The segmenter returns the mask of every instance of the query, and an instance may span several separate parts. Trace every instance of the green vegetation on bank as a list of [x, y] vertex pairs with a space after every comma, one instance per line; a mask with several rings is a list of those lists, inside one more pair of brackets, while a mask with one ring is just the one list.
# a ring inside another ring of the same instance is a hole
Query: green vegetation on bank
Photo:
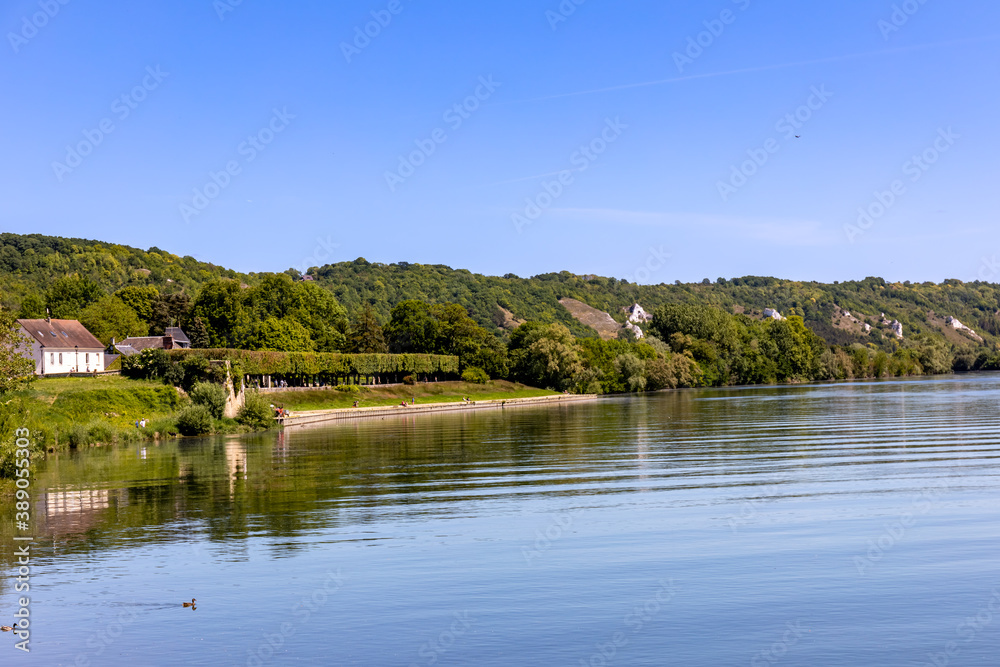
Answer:
[[[119, 376], [39, 378], [29, 387], [5, 395], [0, 405], [0, 481], [6, 480], [7, 485], [0, 485], [0, 493], [6, 492], [15, 472], [13, 451], [14, 433], [17, 429], [30, 429], [34, 456], [41, 457], [46, 452], [93, 445], [125, 445], [177, 436], [261, 431], [274, 427], [272, 404], [291, 410], [312, 410], [350, 407], [357, 399], [363, 407], [398, 404], [401, 400], [414, 398], [418, 402], [458, 402], [466, 395], [474, 400], [507, 399], [549, 395], [553, 393], [503, 381], [480, 384], [450, 382], [374, 387], [351, 385], [342, 390], [319, 389], [262, 394], [247, 392], [246, 403], [236, 420], [222, 418], [226, 394], [220, 385], [210, 382], [196, 382], [187, 396], [159, 381], [130, 379]], [[135, 427], [140, 420], [146, 420], [145, 428]]]
[[[28, 387], [0, 397], [0, 479], [9, 480], [13, 477], [14, 456], [13, 452], [14, 434], [17, 429], [29, 429], [34, 456], [41, 458], [46, 450], [88, 445], [92, 443], [113, 444], [126, 444], [152, 438], [155, 432], [177, 431], [172, 418], [183, 402], [176, 389], [152, 382], [134, 381], [112, 375], [94, 378], [39, 378]], [[149, 419], [146, 430], [136, 428], [135, 421]]]
[[123, 374], [129, 377], [148, 379], [163, 379], [168, 383], [187, 387], [200, 380], [211, 380], [221, 383], [225, 376], [224, 366], [212, 367], [211, 362], [230, 362], [233, 375], [268, 376], [289, 380], [298, 385], [320, 380], [328, 384], [336, 384], [338, 379], [356, 378], [381, 377], [383, 382], [393, 377], [417, 374], [428, 376], [438, 374], [442, 376], [457, 375], [459, 370], [459, 360], [456, 356], [425, 354], [347, 354], [336, 353], [268, 352], [225, 349], [181, 349], [169, 351], [150, 349], [122, 360]]
[[[881, 313], [902, 324], [906, 335], [944, 336], [939, 319], [952, 316], [977, 331], [990, 350], [1000, 341], [1000, 286], [992, 282], [949, 280], [939, 283], [888, 282], [876, 277], [830, 284], [765, 277], [703, 279], [699, 283], [640, 285], [619, 279], [559, 272], [523, 278], [510, 274], [497, 278], [439, 265], [373, 263], [360, 259], [310, 269], [316, 285], [292, 289], [305, 283], [275, 283], [273, 274], [242, 274], [155, 248], [143, 250], [98, 241], [0, 233], [0, 305], [26, 316], [43, 316], [47, 306], [55, 317], [79, 317], [85, 308], [105, 296], [115, 295], [134, 310], [152, 334], [159, 334], [171, 320], [193, 330], [199, 313], [210, 314], [214, 303], [225, 316], [220, 321], [202, 323], [209, 338], [235, 336], [250, 344], [301, 343], [304, 328], [317, 352], [345, 337], [366, 307], [384, 324], [395, 306], [407, 300], [462, 306], [476, 324], [499, 334], [527, 320], [562, 324], [577, 336], [596, 336], [593, 330], [577, 322], [557, 300], [568, 296], [625, 321], [622, 309], [638, 302], [649, 312], [670, 304], [710, 305], [727, 312], [759, 313], [768, 307], [803, 318], [805, 325], [831, 344], [871, 343], [890, 354], [895, 341], [877, 326]], [[841, 310], [847, 310], [879, 331], [867, 336], [835, 325]], [[305, 314], [312, 300], [326, 305], [331, 321], [326, 328], [313, 324]], [[200, 346], [233, 347], [232, 341], [209, 340]], [[317, 285], [334, 296], [335, 306], [311, 288]], [[285, 275], [295, 280], [301, 274], [290, 269]], [[283, 324], [262, 325], [270, 317]], [[211, 282], [214, 286], [202, 297], [202, 290]], [[202, 311], [193, 307], [201, 298]]]
[[[497, 391], [504, 381], [545, 390], [602, 393], [651, 391], [665, 388], [866, 378], [1000, 369], [1000, 286], [988, 282], [889, 283], [878, 277], [829, 285], [764, 277], [706, 280], [691, 284], [636, 285], [623, 280], [562, 272], [531, 277], [490, 277], [438, 265], [370, 263], [363, 259], [310, 269], [307, 281], [295, 269], [278, 274], [241, 274], [152, 248], [147, 251], [94, 241], [0, 233], [0, 477], [13, 430], [27, 424], [39, 435], [38, 446], [129, 441], [152, 432], [193, 434], [267, 428], [270, 404], [254, 394], [235, 421], [219, 416], [219, 391], [228, 365], [237, 383], [287, 382], [290, 386], [380, 384], [427, 379], [468, 381], [453, 399]], [[105, 342], [131, 335], [161, 335], [166, 327], [181, 325], [191, 338], [193, 350], [151, 351], [116, 361], [129, 379], [78, 379], [29, 382], [29, 364], [17, 357], [14, 317], [43, 318], [47, 311], [55, 318], [78, 319]], [[573, 317], [559, 299], [572, 299], [601, 320], [603, 311], [622, 324], [626, 307], [638, 302], [654, 319], [640, 322], [643, 338], [624, 328], [610, 341]], [[415, 389], [361, 388], [372, 401], [392, 402], [413, 396]], [[313, 406], [347, 406], [362, 395], [345, 392], [318, 392]], [[136, 433], [135, 419], [152, 419], [145, 432]], [[763, 317], [767, 308], [778, 309], [786, 318]], [[285, 406], [297, 408], [298, 395]]]

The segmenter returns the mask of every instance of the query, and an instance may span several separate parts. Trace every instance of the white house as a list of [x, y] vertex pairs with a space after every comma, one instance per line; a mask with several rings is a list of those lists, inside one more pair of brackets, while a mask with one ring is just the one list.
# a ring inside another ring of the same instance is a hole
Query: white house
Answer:
[[77, 320], [37, 319], [20, 319], [18, 322], [31, 343], [31, 349], [23, 351], [25, 356], [33, 359], [35, 363], [35, 375], [63, 374], [74, 372], [104, 372], [104, 345], [95, 337]]

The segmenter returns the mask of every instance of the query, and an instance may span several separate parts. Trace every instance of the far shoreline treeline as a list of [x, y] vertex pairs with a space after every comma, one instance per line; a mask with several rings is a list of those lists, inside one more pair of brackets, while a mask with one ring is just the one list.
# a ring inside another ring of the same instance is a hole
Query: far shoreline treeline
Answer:
[[[343, 387], [341, 402], [360, 384], [460, 380], [468, 387], [516, 386], [582, 394], [617, 394], [703, 386], [762, 385], [1000, 369], [1000, 292], [991, 284], [895, 285], [876, 279], [830, 287], [765, 278], [748, 278], [688, 285], [637, 286], [611, 279], [562, 273], [532, 278], [489, 278], [441, 267], [371, 264], [363, 260], [313, 269], [307, 279], [295, 272], [243, 276], [167, 253], [40, 237], [0, 236], [0, 453], [0, 477], [10, 477], [9, 434], [29, 422], [45, 433], [42, 416], [60, 414], [70, 442], [133, 442], [144, 436], [114, 406], [129, 405], [129, 415], [151, 412], [153, 433], [251, 432], [273, 427], [273, 412], [261, 395], [248, 391], [246, 404], [235, 418], [223, 416], [225, 374], [210, 362], [228, 361], [236, 383]], [[22, 378], [28, 367], [12, 351], [18, 329], [14, 319], [46, 317], [78, 319], [105, 344], [130, 336], [162, 334], [166, 327], [181, 325], [191, 340], [193, 350], [148, 350], [120, 361], [124, 379], [86, 392], [44, 381], [33, 395]], [[572, 316], [559, 300], [571, 298], [617, 318], [604, 336]], [[624, 307], [640, 301], [653, 316], [627, 328]], [[976, 326], [979, 332], [942, 329], [945, 314]], [[773, 310], [785, 303], [784, 317]]]
[[[169, 326], [182, 326], [195, 347], [297, 353], [386, 354], [427, 354], [459, 357], [458, 373], [477, 378], [506, 379], [555, 390], [594, 390], [600, 383], [602, 394], [677, 386], [771, 383], [993, 369], [1000, 344], [1000, 286], [986, 282], [889, 283], [879, 278], [830, 285], [756, 277], [685, 284], [635, 285], [623, 280], [559, 273], [524, 279], [512, 275], [489, 277], [437, 265], [369, 263], [363, 259], [311, 268], [306, 276], [293, 269], [281, 274], [242, 274], [153, 248], [147, 251], [88, 240], [0, 233], [0, 306], [24, 318], [78, 319], [105, 344], [130, 336], [159, 335]], [[604, 340], [559, 302], [569, 297], [608, 314], [622, 326], [626, 321], [625, 307], [637, 302], [656, 317], [638, 323], [646, 337], [639, 341], [625, 328], [617, 333], [619, 340]], [[767, 308], [778, 310], [788, 319], [763, 318]], [[951, 317], [962, 329], [945, 324]], [[887, 325], [891, 320], [903, 337]]]

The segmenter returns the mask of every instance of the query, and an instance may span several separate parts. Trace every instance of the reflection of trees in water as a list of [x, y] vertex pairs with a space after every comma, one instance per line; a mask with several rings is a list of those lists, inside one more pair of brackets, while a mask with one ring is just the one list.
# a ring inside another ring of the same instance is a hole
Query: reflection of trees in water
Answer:
[[[663, 438], [661, 420], [637, 414], [638, 401], [615, 400], [565, 406], [403, 417], [346, 423], [320, 429], [178, 441], [131, 448], [95, 448], [53, 456], [37, 469], [34, 491], [55, 490], [91, 495], [75, 517], [36, 522], [41, 550], [53, 553], [99, 550], [147, 543], [208, 540], [220, 544], [220, 552], [233, 553], [248, 535], [267, 535], [279, 550], [295, 549], [297, 538], [314, 530], [424, 515], [432, 503], [436, 513], [470, 498], [537, 493], [553, 495], [607, 493], [615, 490], [601, 485], [611, 476], [634, 468], [637, 439], [646, 476], [663, 464], [652, 451]], [[694, 403], [678, 394], [643, 401], [641, 405], [666, 406], [673, 419]]]
[[[797, 394], [805, 388], [759, 389], [687, 391], [542, 408], [524, 408], [435, 415], [413, 415], [273, 433], [176, 441], [131, 448], [97, 448], [53, 456], [38, 467], [32, 489], [41, 493], [80, 493], [79, 501], [44, 501], [38, 507], [78, 507], [77, 513], [51, 514], [35, 524], [40, 536], [39, 548], [64, 552], [110, 549], [127, 545], [206, 540], [218, 544], [220, 553], [235, 553], [249, 535], [265, 536], [277, 551], [295, 549], [301, 536], [317, 531], [384, 520], [420, 518], [431, 509], [438, 514], [467, 500], [532, 494], [593, 495], [672, 485], [697, 485], [701, 476], [719, 474], [713, 463], [726, 456], [733, 467], [748, 466], [755, 455], [778, 448], [785, 459], [808, 456], [808, 443], [780, 442], [789, 424], [806, 424], [795, 435], [822, 434], [815, 418], [823, 400], [760, 400]], [[9, 508], [0, 512], [0, 522], [13, 523]]]
[[79, 495], [38, 503], [39, 507], [77, 508], [35, 523], [41, 554], [70, 553], [163, 542], [199, 540], [228, 543], [264, 533], [285, 549], [295, 548], [295, 538], [313, 530], [328, 529], [341, 523], [344, 510], [353, 524], [401, 516], [420, 516], [426, 503], [449, 504], [499, 488], [521, 494], [536, 484], [562, 486], [593, 469], [598, 459], [610, 457], [613, 447], [594, 444], [615, 432], [615, 426], [602, 423], [619, 412], [594, 405], [591, 414], [582, 415], [571, 408], [519, 409], [451, 415], [409, 415], [404, 418], [342, 424], [324, 429], [176, 441], [126, 448], [94, 448], [53, 456], [38, 468], [34, 491]]
[[[246, 558], [249, 536], [262, 537], [277, 556], [310, 547], [302, 537], [331, 530], [343, 540], [360, 539], [358, 527], [378, 521], [415, 520], [468, 509], [470, 500], [508, 499], [518, 496], [594, 496], [650, 489], [730, 486], [720, 494], [734, 499], [759, 497], [760, 489], [808, 478], [815, 465], [825, 465], [831, 455], [861, 465], [872, 462], [872, 451], [909, 440], [908, 453], [940, 446], [940, 438], [924, 436], [929, 423], [970, 423], [983, 414], [985, 404], [960, 393], [941, 400], [939, 380], [910, 382], [770, 388], [757, 387], [685, 391], [543, 408], [523, 408], [435, 415], [414, 415], [263, 434], [161, 442], [128, 448], [93, 448], [53, 455], [35, 466], [33, 516], [35, 556], [88, 553], [161, 543], [189, 542], [224, 558]], [[13, 545], [14, 505], [0, 505], [0, 541]], [[4, 549], [0, 561], [10, 567], [12, 550]]]

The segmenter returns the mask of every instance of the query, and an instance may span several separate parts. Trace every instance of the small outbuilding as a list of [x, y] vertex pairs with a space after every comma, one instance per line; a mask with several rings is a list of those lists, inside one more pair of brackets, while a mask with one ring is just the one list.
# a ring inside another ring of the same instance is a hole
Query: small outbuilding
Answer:
[[190, 348], [191, 344], [190, 340], [180, 327], [167, 327], [164, 336], [131, 337], [118, 342], [112, 342], [113, 346], [117, 352], [124, 356], [130, 356], [141, 353], [144, 349], [160, 349], [169, 350]]

